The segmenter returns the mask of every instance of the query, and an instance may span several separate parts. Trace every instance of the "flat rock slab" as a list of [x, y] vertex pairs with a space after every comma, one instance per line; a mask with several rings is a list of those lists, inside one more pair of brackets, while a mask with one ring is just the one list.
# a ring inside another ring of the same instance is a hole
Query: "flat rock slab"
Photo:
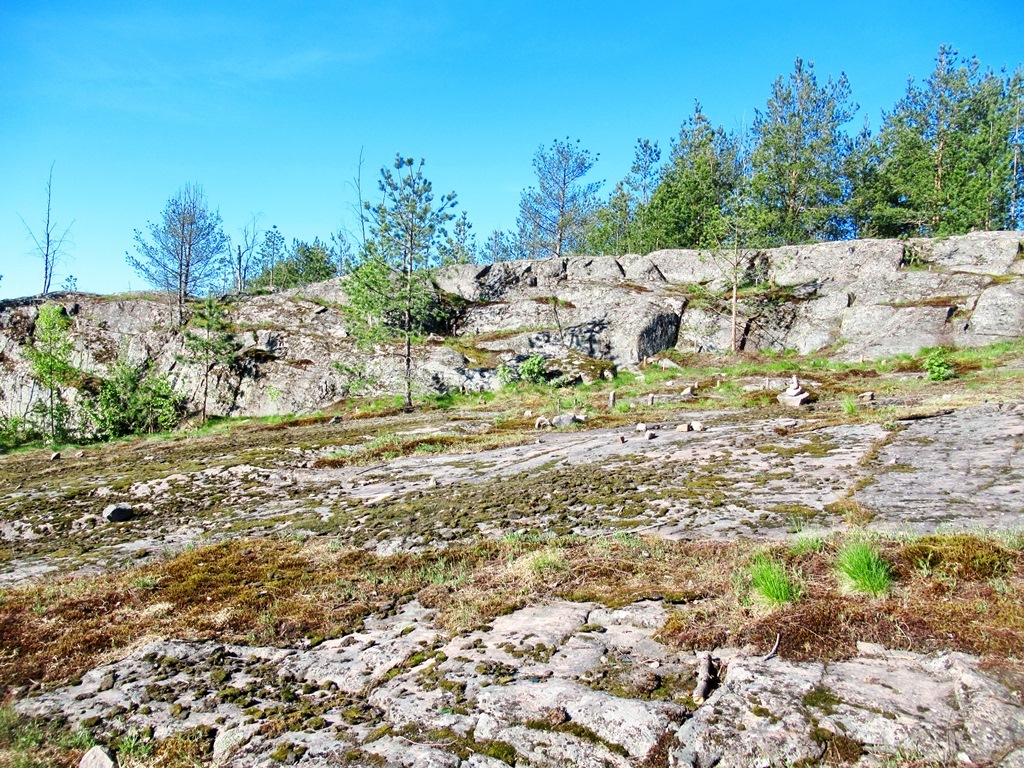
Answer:
[[856, 493], [856, 499], [878, 515], [873, 525], [881, 529], [925, 533], [941, 530], [1009, 530], [1024, 525], [1024, 405], [983, 405], [933, 418], [910, 422], [889, 442], [883, 445], [869, 468], [874, 481]]
[[[301, 461], [281, 462], [279, 450], [241, 460], [232, 454], [197, 455], [187, 472], [158, 452], [172, 449], [154, 445], [152, 457], [133, 458], [130, 466], [104, 465], [103, 486], [57, 490], [47, 474], [25, 479], [28, 487], [0, 491], [0, 582], [17, 582], [49, 572], [96, 573], [134, 563], [202, 541], [272, 533], [319, 533], [384, 554], [441, 546], [451, 541], [553, 531], [590, 536], [629, 532], [681, 539], [754, 537], [779, 540], [806, 529], [825, 532], [848, 525], [832, 503], [853, 497], [873, 518], [871, 525], [880, 529], [923, 533], [952, 528], [1003, 530], [1024, 526], [1024, 404], [967, 407], [943, 415], [899, 424], [894, 432], [872, 422], [831, 425], [808, 413], [800, 418], [760, 417], [750, 412], [686, 412], [678, 422], [689, 424], [698, 414], [705, 431], [676, 431], [676, 420], [648, 426], [658, 439], [648, 441], [630, 428], [545, 432], [533, 443], [468, 454], [416, 455], [366, 467], [314, 468], [299, 447]], [[103, 521], [102, 509], [130, 502], [134, 519], [112, 525]], [[118, 471], [131, 472], [135, 480], [126, 491], [112, 491]], [[46, 472], [67, 472], [72, 464], [45, 462]], [[116, 501], [119, 492], [133, 501]]]
[[857, 657], [828, 665], [762, 659], [724, 648], [714, 652], [722, 669], [720, 685], [699, 708], [690, 699], [699, 657], [663, 646], [654, 635], [669, 613], [662, 602], [646, 601], [616, 609], [564, 601], [532, 606], [499, 618], [487, 628], [454, 637], [442, 636], [430, 612], [413, 601], [389, 618], [370, 621], [356, 634], [312, 648], [278, 648], [158, 641], [84, 675], [80, 684], [23, 698], [14, 705], [24, 715], [66, 719], [70, 728], [87, 728], [101, 738], [115, 731], [151, 728], [158, 740], [200, 725], [212, 728], [217, 765], [251, 768], [295, 760], [309, 766], [360, 765], [497, 768], [502, 765], [601, 768], [665, 764], [685, 766], [776, 766], [828, 758], [838, 764], [881, 765], [911, 744], [922, 761], [1014, 767], [1024, 751], [1024, 713], [1019, 694], [982, 669], [977, 658], [958, 653], [918, 655], [863, 644]]

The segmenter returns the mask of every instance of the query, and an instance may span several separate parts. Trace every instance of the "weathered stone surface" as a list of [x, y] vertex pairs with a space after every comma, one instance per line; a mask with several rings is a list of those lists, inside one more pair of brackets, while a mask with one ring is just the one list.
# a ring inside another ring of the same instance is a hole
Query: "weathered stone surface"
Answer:
[[979, 671], [979, 659], [955, 652], [930, 656], [874, 648], [869, 655], [826, 666], [737, 657], [730, 660], [721, 686], [677, 733], [681, 745], [675, 756], [679, 765], [734, 767], [757, 765], [787, 765], [820, 759], [827, 750], [850, 765], [862, 754], [891, 756], [910, 743], [927, 760], [953, 764], [963, 754], [973, 765], [998, 761], [1024, 743], [1024, 708], [1008, 689]]
[[[1020, 253], [1020, 232], [992, 232], [928, 241], [850, 241], [788, 247], [748, 254], [747, 278], [754, 284], [774, 280], [789, 296], [780, 300], [743, 299], [740, 304], [740, 345], [745, 349], [796, 349], [804, 354], [842, 342], [843, 357], [881, 357], [949, 344], [976, 346], [1024, 335], [1024, 261]], [[437, 273], [438, 288], [469, 300], [456, 332], [469, 335], [502, 332], [502, 337], [479, 343], [502, 358], [538, 353], [554, 358], [569, 351], [631, 367], [667, 348], [723, 352], [733, 343], [728, 307], [688, 302], [688, 283], [721, 288], [722, 276], [708, 253], [669, 250], [640, 256], [558, 259], [447, 267]], [[379, 348], [369, 355], [356, 349], [339, 310], [346, 300], [337, 279], [278, 294], [246, 297], [232, 304], [231, 319], [240, 330], [241, 362], [233, 373], [216, 372], [209, 412], [218, 415], [267, 415], [321, 410], [345, 396], [361, 366], [380, 392], [401, 389], [403, 369], [393, 350]], [[170, 375], [177, 389], [197, 401], [203, 380], [200, 366], [180, 363], [181, 336], [173, 331], [172, 306], [149, 295], [119, 298], [57, 293], [47, 298], [77, 309], [71, 317], [75, 367], [101, 377], [121, 351], [134, 363], [148, 362], [156, 372]], [[0, 382], [9, 412], [27, 412], [34, 394], [25, 351], [42, 298], [0, 301]], [[500, 386], [493, 368], [478, 369], [462, 354], [445, 344], [427, 343], [417, 351], [413, 375], [421, 391], [488, 391]], [[65, 393], [73, 404], [78, 393], [71, 388]]]
[[[257, 768], [293, 753], [315, 767], [348, 762], [394, 766], [496, 767], [500, 765], [618, 767], [664, 764], [684, 766], [776, 766], [817, 760], [827, 753], [837, 764], [879, 764], [911, 743], [921, 761], [948, 764], [963, 755], [975, 764], [1014, 766], [1024, 748], [1024, 706], [1005, 685], [984, 671], [977, 658], [959, 653], [911, 654], [862, 643], [855, 658], [827, 665], [746, 656], [735, 649], [714, 649], [722, 673], [720, 682], [696, 710], [688, 695], [702, 656], [669, 649], [654, 638], [669, 613], [660, 601], [644, 601], [616, 609], [563, 601], [531, 606], [495, 619], [486, 630], [443, 639], [429, 611], [412, 601], [394, 617], [370, 620], [356, 634], [315, 647], [282, 649], [159, 641], [141, 648], [123, 660], [87, 673], [80, 684], [16, 701], [16, 710], [30, 716], [65, 718], [72, 729], [86, 719], [101, 731], [152, 728], [159, 739], [203, 725], [214, 729], [214, 765]], [[285, 733], [267, 722], [307, 707], [323, 714]], [[102, 690], [101, 680], [112, 672], [121, 681], [116, 689]], [[209, 692], [211, 678], [223, 681], [217, 694]], [[660, 699], [647, 697], [659, 685]], [[614, 688], [601, 684], [612, 674]]]
[[563, 414], [558, 414], [551, 419], [551, 424], [553, 427], [563, 429], [569, 427], [578, 422], [578, 420], [575, 414], [567, 413]]

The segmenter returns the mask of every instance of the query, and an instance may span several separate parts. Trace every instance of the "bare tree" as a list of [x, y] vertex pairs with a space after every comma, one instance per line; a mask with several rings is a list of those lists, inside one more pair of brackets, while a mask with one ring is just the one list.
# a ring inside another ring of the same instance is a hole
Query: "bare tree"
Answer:
[[259, 255], [256, 250], [259, 242], [260, 231], [258, 227], [259, 214], [252, 214], [250, 220], [242, 230], [242, 244], [235, 244], [235, 250], [232, 254], [229, 244], [228, 264], [234, 291], [238, 293], [243, 293], [259, 264]]
[[34, 244], [33, 254], [38, 256], [43, 262], [43, 281], [42, 294], [50, 293], [55, 266], [63, 255], [64, 246], [69, 242], [68, 237], [73, 222], [61, 231], [59, 226], [54, 222], [52, 214], [52, 180], [54, 163], [52, 163], [46, 185], [46, 210], [43, 230], [39, 236], [30, 228], [23, 218], [19, 216]]
[[136, 256], [126, 254], [129, 265], [153, 286], [172, 294], [176, 303], [178, 327], [185, 323], [185, 306], [189, 296], [201, 293], [211, 285], [230, 245], [230, 241], [223, 231], [219, 212], [209, 210], [201, 186], [186, 184], [169, 200], [158, 223], [149, 223], [147, 227], [149, 239], [139, 230], [135, 230]]

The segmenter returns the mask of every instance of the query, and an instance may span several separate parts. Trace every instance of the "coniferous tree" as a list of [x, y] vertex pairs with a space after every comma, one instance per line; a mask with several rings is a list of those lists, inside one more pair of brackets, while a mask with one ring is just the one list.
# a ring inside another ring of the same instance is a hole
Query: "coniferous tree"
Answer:
[[836, 239], [852, 234], [845, 206], [849, 190], [846, 171], [851, 142], [843, 129], [856, 110], [845, 73], [819, 86], [812, 64], [797, 58], [791, 75], [776, 79], [764, 112], [757, 111], [751, 132], [750, 185], [754, 236], [761, 244], [770, 246]]
[[148, 238], [139, 230], [135, 230], [137, 256], [127, 255], [127, 261], [140, 275], [156, 288], [170, 292], [174, 299], [179, 328], [185, 321], [185, 307], [189, 296], [201, 294], [209, 288], [217, 276], [231, 242], [223, 232], [220, 213], [209, 208], [202, 188], [196, 185], [185, 185], [169, 200], [158, 223], [148, 224]]
[[855, 155], [853, 204], [860, 236], [887, 237], [906, 235], [940, 236], [967, 232], [973, 229], [1007, 229], [1020, 224], [1017, 204], [1024, 181], [1024, 170], [1019, 166], [1020, 136], [1019, 112], [1024, 89], [1024, 74], [1019, 70], [1014, 74], [983, 72], [976, 58], [961, 59], [956, 51], [945, 45], [940, 48], [932, 74], [920, 85], [910, 81], [905, 95], [885, 118], [877, 137], [862, 135]]
[[519, 256], [516, 247], [514, 236], [497, 229], [492, 231], [485, 241], [480, 253], [480, 261], [485, 264], [516, 260]]
[[556, 139], [549, 148], [542, 145], [534, 155], [533, 164], [537, 177], [537, 186], [524, 190], [521, 196], [518, 223], [518, 238], [530, 258], [562, 257], [578, 250], [584, 241], [587, 223], [596, 206], [596, 195], [602, 182], [583, 183], [583, 179], [593, 167], [598, 157], [580, 146], [579, 140], [574, 142], [567, 138], [563, 141]]
[[588, 224], [586, 231], [586, 247], [589, 252], [600, 255], [618, 255], [645, 250], [651, 234], [648, 207], [658, 181], [661, 152], [656, 142], [645, 139], [638, 139], [634, 151], [634, 160], [626, 177], [615, 185], [607, 202], [596, 209]]
[[236, 362], [241, 345], [233, 333], [225, 308], [213, 296], [206, 298], [190, 320], [190, 328], [185, 330], [184, 337], [185, 354], [179, 357], [182, 361], [199, 365], [203, 373], [203, 392], [201, 412], [202, 423], [206, 421], [210, 377], [217, 367], [229, 367]]
[[276, 225], [272, 225], [265, 233], [259, 252], [260, 273], [253, 282], [253, 287], [269, 287], [272, 291], [276, 285], [275, 281], [278, 264], [286, 258], [286, 250], [285, 239]]
[[366, 205], [368, 217], [368, 238], [357, 260], [346, 269], [343, 285], [348, 301], [344, 310], [350, 329], [362, 347], [398, 341], [404, 366], [405, 406], [412, 407], [413, 336], [440, 311], [428, 272], [439, 263], [438, 245], [456, 202], [455, 192], [440, 196], [436, 203], [431, 183], [423, 174], [424, 160], [415, 165], [414, 159], [397, 155], [393, 168], [382, 168], [379, 184], [382, 200], [375, 206]]
[[477, 262], [479, 249], [477, 245], [476, 236], [472, 231], [473, 227], [468, 218], [467, 212], [463, 211], [452, 223], [450, 232], [445, 233], [438, 246], [439, 255], [441, 264], [473, 264]]
[[700, 104], [696, 102], [693, 114], [681, 127], [660, 182], [653, 194], [647, 213], [649, 221], [649, 235], [645, 244], [648, 249], [667, 248], [706, 248], [715, 246], [725, 237], [728, 202], [737, 189], [741, 174], [738, 141], [722, 128], [714, 126], [703, 112]]

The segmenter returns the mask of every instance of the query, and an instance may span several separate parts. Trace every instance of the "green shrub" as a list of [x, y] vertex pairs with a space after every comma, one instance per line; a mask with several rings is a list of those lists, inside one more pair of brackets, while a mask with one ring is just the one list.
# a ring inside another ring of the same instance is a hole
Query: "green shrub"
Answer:
[[955, 377], [955, 370], [945, 354], [941, 349], [928, 355], [925, 361], [925, 368], [931, 381], [945, 381]]
[[893, 580], [892, 570], [869, 542], [862, 540], [851, 540], [839, 553], [837, 559], [837, 569], [849, 588], [855, 591], [875, 595], [882, 594], [889, 589]]
[[518, 372], [521, 379], [530, 383], [537, 384], [546, 382], [547, 368], [547, 363], [544, 357], [538, 354], [534, 354], [518, 365]]
[[99, 393], [88, 407], [98, 437], [105, 439], [170, 430], [177, 426], [184, 411], [185, 398], [174, 391], [166, 376], [147, 376], [146, 366], [135, 366], [122, 357], [111, 367], [109, 376], [103, 383]]

